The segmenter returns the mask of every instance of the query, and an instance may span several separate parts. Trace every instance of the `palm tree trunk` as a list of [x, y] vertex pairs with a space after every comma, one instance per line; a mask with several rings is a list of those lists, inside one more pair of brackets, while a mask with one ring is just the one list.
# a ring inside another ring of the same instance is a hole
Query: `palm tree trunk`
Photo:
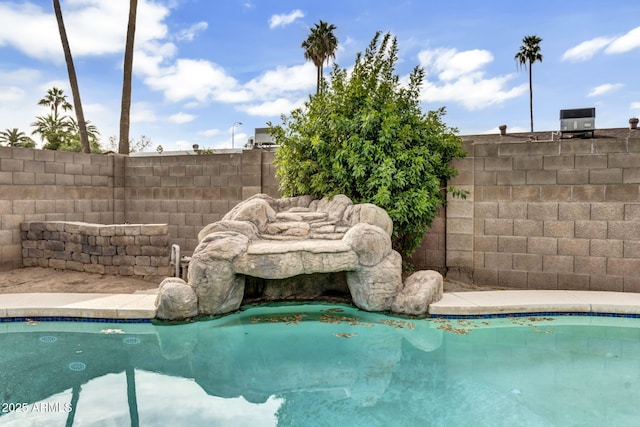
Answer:
[[320, 89], [320, 85], [322, 77], [322, 68], [321, 66], [317, 66], [317, 88], [316, 93], [319, 93]]
[[532, 64], [530, 60], [529, 67], [529, 76], [530, 96], [530, 116], [531, 132], [534, 132], [533, 117], [533, 103], [532, 82]]
[[53, 5], [58, 25], [70, 82], [76, 116], [78, 124], [81, 147], [83, 153], [90, 153], [90, 147], [82, 107], [78, 84], [72, 57], [64, 24], [59, 0], [53, 0]]
[[119, 154], [129, 154], [130, 150], [129, 143], [130, 113], [132, 82], [133, 53], [136, 24], [137, 4], [137, 0], [130, 0], [130, 5], [128, 21], [124, 61], [123, 83], [120, 124], [119, 149]]

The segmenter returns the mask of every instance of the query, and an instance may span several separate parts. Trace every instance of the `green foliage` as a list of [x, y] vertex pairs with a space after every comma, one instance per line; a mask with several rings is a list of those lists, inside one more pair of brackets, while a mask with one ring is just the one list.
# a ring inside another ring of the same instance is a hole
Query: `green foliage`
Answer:
[[35, 147], [35, 142], [28, 136], [17, 128], [11, 129], [5, 129], [4, 131], [0, 131], [0, 144], [4, 143], [7, 146], [12, 147], [16, 147], [31, 148]]
[[533, 63], [538, 62], [542, 62], [543, 58], [541, 51], [540, 43], [543, 42], [541, 38], [535, 35], [524, 36], [522, 43], [523, 43], [520, 47], [514, 58], [519, 66], [527, 67], [528, 64], [529, 68]]
[[394, 223], [393, 246], [406, 258], [420, 243], [436, 215], [438, 208], [446, 202], [446, 193], [441, 185], [458, 172], [449, 164], [452, 159], [465, 156], [456, 129], [447, 127], [443, 121], [444, 108], [424, 114], [419, 107], [420, 86], [425, 72], [417, 66], [411, 73], [407, 84], [401, 85], [395, 71], [398, 49], [396, 39], [387, 34], [381, 37], [378, 32], [363, 55], [358, 53], [352, 73], [335, 65], [327, 87], [309, 99], [304, 108], [293, 110], [289, 116], [282, 116], [282, 124], [274, 126], [269, 122], [270, 132], [280, 146], [276, 153], [275, 161], [282, 194], [286, 196], [309, 194], [317, 198], [344, 194], [357, 203], [373, 203], [387, 210]]
[[[44, 143], [43, 149], [52, 150], [80, 152], [82, 150], [80, 141], [79, 128], [77, 121], [73, 117], [66, 115], [61, 115], [59, 110], [68, 111], [73, 109], [72, 105], [68, 102], [67, 97], [61, 89], [54, 87], [47, 91], [47, 95], [37, 103], [43, 106], [49, 107], [50, 111], [49, 115], [36, 117], [36, 121], [31, 124], [34, 129], [32, 134], [38, 134]], [[96, 126], [87, 121], [85, 122], [91, 153], [98, 153], [102, 152], [99, 142], [99, 132]]]

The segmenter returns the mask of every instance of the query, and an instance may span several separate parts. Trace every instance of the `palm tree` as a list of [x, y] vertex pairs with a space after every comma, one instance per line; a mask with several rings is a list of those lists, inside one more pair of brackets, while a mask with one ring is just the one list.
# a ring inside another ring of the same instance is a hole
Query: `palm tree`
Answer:
[[338, 45], [338, 41], [333, 32], [337, 27], [332, 24], [330, 25], [326, 22], [320, 20], [311, 31], [308, 37], [301, 45], [304, 50], [304, 56], [306, 60], [311, 60], [317, 68], [317, 92], [319, 92], [323, 74], [323, 66], [326, 61], [328, 64], [329, 59], [335, 59], [335, 54]]
[[[64, 142], [56, 149], [60, 151], [65, 151], [80, 152], [82, 148], [81, 148], [79, 136], [79, 127], [75, 119], [69, 117], [66, 124], [67, 130], [64, 136]], [[90, 144], [91, 153], [101, 153], [102, 151], [99, 142], [99, 138], [100, 132], [96, 126], [87, 121], [85, 124], [86, 126], [88, 139]]]
[[17, 128], [7, 129], [4, 131], [0, 131], [0, 143], [4, 143], [8, 146], [12, 147], [15, 146], [27, 148], [32, 148], [35, 146], [35, 142], [28, 136]]
[[39, 105], [45, 106], [50, 108], [52, 117], [56, 120], [60, 119], [59, 114], [59, 109], [66, 111], [72, 110], [73, 106], [68, 102], [67, 97], [62, 89], [55, 87], [53, 87], [47, 91], [47, 95], [38, 102], [38, 106]]
[[[85, 123], [87, 134], [89, 141], [92, 146], [98, 144], [99, 144], [99, 137], [100, 133], [97, 127], [91, 123], [87, 120]], [[70, 118], [68, 126], [68, 131], [75, 135], [79, 135], [79, 131], [80, 127], [75, 119]]]
[[53, 0], [53, 5], [58, 25], [70, 82], [77, 120], [79, 124], [79, 133], [82, 152], [86, 153], [90, 153], [90, 147], [87, 135], [84, 116], [80, 97], [79, 88], [69, 44], [64, 24], [59, 0]]
[[130, 0], [130, 5], [126, 41], [124, 60], [123, 85], [122, 96], [120, 126], [119, 145], [118, 153], [123, 154], [129, 154], [130, 148], [129, 139], [130, 117], [130, 106], [131, 102], [133, 55], [134, 41], [136, 25], [137, 5], [137, 0]]
[[540, 51], [540, 42], [543, 40], [535, 35], [530, 35], [523, 38], [523, 44], [514, 58], [517, 62], [519, 66], [523, 66], [529, 69], [530, 106], [531, 133], [534, 131], [533, 122], [533, 109], [532, 76], [532, 65], [536, 62], [542, 62], [543, 57]]
[[54, 114], [48, 114], [50, 115], [36, 117], [36, 121], [30, 125], [35, 128], [32, 134], [38, 134], [42, 142], [46, 141], [43, 147], [46, 150], [58, 150], [63, 145], [68, 142], [71, 136], [69, 116], [64, 116], [61, 118], [55, 118]]

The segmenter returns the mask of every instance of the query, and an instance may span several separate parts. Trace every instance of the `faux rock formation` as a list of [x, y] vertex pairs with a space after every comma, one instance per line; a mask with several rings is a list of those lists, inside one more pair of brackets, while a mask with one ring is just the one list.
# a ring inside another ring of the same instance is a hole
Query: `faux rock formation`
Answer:
[[182, 279], [176, 278], [167, 278], [161, 283], [158, 296], [156, 302], [156, 317], [163, 319], [183, 319], [193, 317], [198, 314], [197, 298], [194, 289], [185, 283]]
[[441, 274], [433, 270], [417, 271], [406, 279], [402, 291], [396, 296], [392, 305], [391, 310], [395, 312], [413, 315], [420, 315], [426, 312], [429, 304], [439, 301], [443, 295], [443, 278]]
[[[168, 320], [192, 317], [195, 310], [200, 315], [213, 315], [231, 312], [239, 308], [243, 298], [246, 276], [268, 279], [285, 279], [300, 275], [345, 272], [348, 286], [354, 305], [366, 311], [391, 311], [418, 315], [426, 313], [428, 304], [442, 298], [442, 278], [437, 272], [418, 272], [402, 283], [402, 257], [391, 248], [392, 221], [386, 211], [372, 204], [355, 204], [344, 195], [314, 201], [310, 196], [275, 199], [262, 193], [239, 203], [218, 222], [207, 225], [199, 234], [199, 243], [194, 252], [188, 268], [188, 283], [178, 278], [167, 278], [161, 286], [156, 303], [158, 310], [157, 317]], [[197, 303], [197, 310], [193, 309], [193, 294]]]

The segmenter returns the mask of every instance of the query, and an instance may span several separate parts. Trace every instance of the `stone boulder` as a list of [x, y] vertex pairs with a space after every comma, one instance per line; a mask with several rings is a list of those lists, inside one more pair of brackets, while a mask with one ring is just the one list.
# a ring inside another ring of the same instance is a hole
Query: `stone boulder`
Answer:
[[195, 290], [183, 280], [179, 278], [171, 277], [163, 280], [159, 287], [159, 291], [155, 301], [156, 313], [156, 318], [164, 320], [174, 320], [190, 318], [194, 317], [198, 315], [198, 301]]
[[207, 235], [196, 248], [189, 264], [188, 275], [188, 281], [195, 288], [198, 299], [198, 305], [199, 313], [207, 315], [224, 313], [237, 310], [241, 303], [244, 292], [244, 276], [236, 274], [232, 264], [233, 259], [247, 250], [250, 241], [248, 237], [235, 231], [219, 231]]
[[358, 223], [351, 228], [344, 236], [342, 240], [350, 246], [355, 251], [358, 256], [359, 262], [361, 265], [370, 267], [378, 264], [391, 253], [392, 249], [390, 235], [379, 227], [362, 223]]
[[391, 308], [393, 312], [412, 315], [422, 315], [427, 312], [429, 304], [439, 301], [443, 295], [443, 278], [441, 274], [436, 271], [429, 270], [419, 271], [414, 273], [405, 280], [404, 287], [397, 295], [393, 301]]
[[399, 253], [395, 251], [391, 251], [381, 262], [373, 266], [361, 266], [358, 270], [347, 272], [347, 281], [354, 304], [359, 308], [368, 311], [387, 311], [391, 309], [395, 297], [402, 288], [402, 259]]

